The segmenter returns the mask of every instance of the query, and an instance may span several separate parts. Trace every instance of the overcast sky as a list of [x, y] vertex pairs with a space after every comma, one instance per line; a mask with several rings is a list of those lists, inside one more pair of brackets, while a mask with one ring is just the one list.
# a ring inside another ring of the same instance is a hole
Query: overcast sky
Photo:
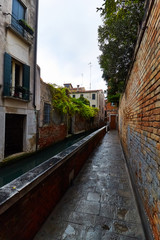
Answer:
[[78, 85], [83, 86], [87, 89], [90, 89], [90, 78], [91, 80], [91, 89], [106, 89], [106, 85], [102, 77], [102, 72], [100, 69], [97, 58], [100, 54], [98, 46], [98, 36], [97, 31], [98, 27], [101, 23], [100, 13], [96, 12], [96, 8], [102, 6], [103, 0], [39, 0], [39, 23], [38, 46], [38, 64], [41, 69], [41, 76], [44, 82], [55, 83], [61, 86], [65, 83], [72, 83], [74, 88]]

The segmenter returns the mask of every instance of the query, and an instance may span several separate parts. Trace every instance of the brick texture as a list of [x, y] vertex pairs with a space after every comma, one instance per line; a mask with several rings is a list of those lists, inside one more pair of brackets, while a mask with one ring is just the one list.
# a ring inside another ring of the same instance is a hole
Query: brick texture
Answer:
[[44, 126], [39, 128], [39, 140], [38, 145], [39, 149], [45, 148], [46, 147], [52, 144], [65, 139], [67, 135], [67, 126], [64, 124], [57, 125], [55, 124], [50, 124], [52, 125]]
[[[16, 240], [14, 239], [23, 240], [31, 240], [39, 229], [47, 217], [70, 185], [70, 176], [73, 171], [73, 177], [76, 177], [89, 155], [95, 148], [96, 146], [105, 134], [105, 127], [100, 132], [93, 137], [84, 145], [78, 151], [73, 154], [49, 175], [44, 179], [36, 185], [27, 193], [15, 203], [6, 211], [0, 215], [0, 240]], [[21, 195], [21, 192], [18, 193]]]
[[119, 131], [122, 143], [127, 160], [133, 174], [135, 183], [149, 220], [153, 234], [156, 240], [160, 239], [160, 30], [159, 26], [160, 18], [160, 4], [159, 0], [155, 0], [147, 24], [140, 47], [137, 54], [126, 88], [125, 92], [121, 100], [119, 111]]

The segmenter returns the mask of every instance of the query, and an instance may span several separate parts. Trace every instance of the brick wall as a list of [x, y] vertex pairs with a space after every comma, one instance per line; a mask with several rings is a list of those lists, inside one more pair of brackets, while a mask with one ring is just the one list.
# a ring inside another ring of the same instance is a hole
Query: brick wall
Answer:
[[[104, 124], [103, 122], [101, 123], [98, 116], [93, 119], [93, 121], [85, 119], [77, 114], [75, 116], [71, 117], [68, 116], [59, 112], [55, 109], [53, 108], [52, 103], [52, 98], [50, 90], [49, 85], [42, 81], [41, 82], [41, 101], [39, 114], [38, 121], [38, 149], [41, 149], [57, 142], [65, 139], [68, 134], [75, 134], [83, 131], [87, 131], [92, 129], [96, 129], [101, 127], [105, 125]], [[50, 119], [48, 123], [44, 123], [44, 106], [45, 102], [51, 106], [50, 115]]]
[[0, 189], [0, 240], [31, 240], [39, 229], [47, 217], [70, 185], [70, 180], [77, 176], [81, 168], [89, 156], [89, 155], [95, 148], [106, 132], [105, 127], [93, 133], [84, 141], [84, 139], [64, 151], [23, 175], [7, 185]]
[[[38, 149], [41, 149], [57, 142], [65, 139], [68, 133], [67, 132], [67, 124], [65, 116], [54, 109], [53, 110], [52, 103], [52, 98], [50, 90], [49, 85], [42, 81], [41, 81], [40, 85], [41, 89], [41, 99], [39, 115], [38, 120]], [[45, 103], [49, 104], [51, 107], [50, 116], [50, 120], [49, 122], [44, 124], [44, 105]]]
[[50, 124], [52, 125], [40, 127], [39, 130], [39, 131], [38, 148], [41, 149], [45, 147], [50, 146], [52, 144], [65, 139], [67, 135], [67, 126], [64, 124], [55, 125], [57, 124]]
[[141, 208], [144, 208], [145, 212], [147, 215], [154, 237], [156, 240], [160, 239], [160, 30], [159, 26], [160, 18], [160, 0], [156, 0], [154, 1], [150, 1], [150, 5], [147, 11], [146, 17], [143, 25], [145, 29], [143, 34], [143, 29], [141, 29], [136, 49], [137, 51], [135, 60], [127, 83], [125, 92], [121, 100], [119, 111], [119, 131], [122, 143], [132, 177], [137, 189], [138, 197]]

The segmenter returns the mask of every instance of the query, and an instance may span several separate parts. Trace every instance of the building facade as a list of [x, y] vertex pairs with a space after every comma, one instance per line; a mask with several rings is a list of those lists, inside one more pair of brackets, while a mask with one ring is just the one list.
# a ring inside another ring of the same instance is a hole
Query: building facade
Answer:
[[68, 133], [67, 132], [67, 119], [65, 115], [60, 113], [53, 108], [52, 103], [52, 97], [49, 85], [41, 80], [40, 85], [40, 108], [38, 120], [38, 149], [41, 149], [51, 145], [59, 141], [61, 141], [65, 139]]
[[101, 122], [104, 122], [105, 114], [104, 107], [105, 109], [105, 103], [104, 94], [103, 90], [85, 90], [85, 88], [83, 87], [79, 87], [79, 85], [78, 84], [77, 88], [73, 88], [71, 84], [70, 83], [68, 84], [64, 84], [64, 86], [70, 89], [70, 96], [74, 98], [80, 98], [82, 96], [87, 99], [90, 103], [90, 106], [93, 107], [97, 108], [99, 109], [98, 120], [99, 124]]
[[1, 40], [0, 49], [0, 120], [0, 161], [6, 157], [19, 152], [31, 152], [36, 150], [36, 140], [37, 128], [36, 113], [37, 109], [36, 104], [38, 100], [36, 92], [38, 84], [37, 79], [39, 79], [36, 62], [37, 42], [37, 32], [38, 10], [38, 0], [7, 0], [9, 1], [2, 0], [0, 10], [0, 36]]

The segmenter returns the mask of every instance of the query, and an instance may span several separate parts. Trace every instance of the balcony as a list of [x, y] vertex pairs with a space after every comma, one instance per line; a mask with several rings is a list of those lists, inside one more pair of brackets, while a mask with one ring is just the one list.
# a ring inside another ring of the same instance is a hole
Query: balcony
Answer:
[[13, 87], [6, 84], [4, 86], [3, 96], [5, 97], [9, 97], [17, 99], [25, 100], [26, 101], [30, 101], [31, 93], [29, 90], [24, 87], [20, 86], [17, 86]]
[[11, 18], [10, 19], [8, 22], [9, 24], [7, 25], [7, 29], [11, 30], [11, 31], [24, 41], [30, 45], [33, 43], [34, 34], [34, 30], [22, 19], [17, 20], [12, 14], [8, 13], [4, 13], [2, 14], [7, 15]]

